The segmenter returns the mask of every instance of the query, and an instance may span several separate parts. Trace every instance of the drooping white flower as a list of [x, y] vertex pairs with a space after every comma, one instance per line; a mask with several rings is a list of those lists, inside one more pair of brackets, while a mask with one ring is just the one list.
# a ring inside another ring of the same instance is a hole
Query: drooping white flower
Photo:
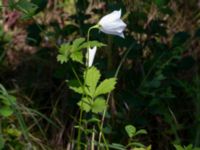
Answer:
[[100, 20], [98, 24], [100, 25], [100, 31], [105, 32], [103, 33], [109, 34], [116, 35], [121, 37], [124, 38], [124, 36], [123, 32], [126, 26], [126, 24], [122, 21], [120, 17], [121, 17], [121, 10], [117, 11], [114, 11], [111, 13], [105, 16]]
[[88, 49], [88, 54], [89, 52], [88, 58], [89, 56], [88, 61], [88, 67], [91, 67], [93, 63], [97, 49], [96, 45], [95, 47], [91, 48]]

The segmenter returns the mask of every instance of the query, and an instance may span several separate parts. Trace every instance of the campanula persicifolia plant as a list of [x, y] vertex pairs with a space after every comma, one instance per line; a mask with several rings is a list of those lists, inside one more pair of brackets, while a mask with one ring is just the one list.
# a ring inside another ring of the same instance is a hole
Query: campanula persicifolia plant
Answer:
[[[75, 149], [80, 150], [87, 147], [92, 150], [97, 149], [95, 148], [102, 149], [99, 147], [105, 147], [105, 149], [109, 149], [110, 145], [108, 144], [102, 131], [107, 108], [109, 107], [108, 105], [109, 97], [106, 101], [105, 95], [111, 92], [115, 87], [117, 79], [116, 77], [109, 78], [102, 81], [100, 81], [101, 75], [100, 71], [93, 65], [94, 60], [97, 48], [104, 47], [107, 45], [98, 41], [94, 41], [90, 40], [90, 33], [92, 29], [97, 29], [107, 34], [116, 35], [120, 37], [125, 38], [123, 31], [125, 30], [126, 25], [121, 18], [121, 10], [117, 10], [119, 11], [114, 11], [100, 19], [99, 23], [89, 28], [86, 41], [84, 38], [79, 38], [73, 41], [72, 44], [68, 43], [65, 43], [61, 45], [57, 59], [60, 63], [65, 63], [69, 61], [77, 62], [85, 66], [83, 73], [82, 78], [78, 77], [76, 71], [72, 67], [76, 80], [70, 81], [68, 83], [70, 89], [77, 93], [81, 95], [81, 98], [77, 104], [80, 109], [80, 117], [78, 123], [75, 127], [78, 131], [77, 139], [75, 143]], [[84, 118], [85, 114], [91, 114], [91, 117], [88, 119]], [[83, 56], [85, 52], [85, 57]], [[83, 50], [86, 49], [86, 52]]]

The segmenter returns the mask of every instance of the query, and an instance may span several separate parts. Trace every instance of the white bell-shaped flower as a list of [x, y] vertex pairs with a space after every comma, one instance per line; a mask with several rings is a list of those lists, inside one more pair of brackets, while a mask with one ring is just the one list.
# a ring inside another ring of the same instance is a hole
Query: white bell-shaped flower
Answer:
[[123, 32], [126, 26], [126, 24], [122, 21], [120, 17], [121, 17], [121, 10], [117, 11], [114, 11], [111, 13], [105, 16], [100, 20], [98, 24], [100, 25], [100, 31], [101, 31], [107, 34], [116, 35], [121, 37], [124, 38], [124, 36]]
[[89, 52], [88, 58], [89, 56], [88, 61], [88, 67], [91, 67], [93, 63], [97, 49], [96, 45], [95, 47], [91, 48], [88, 49], [88, 54]]

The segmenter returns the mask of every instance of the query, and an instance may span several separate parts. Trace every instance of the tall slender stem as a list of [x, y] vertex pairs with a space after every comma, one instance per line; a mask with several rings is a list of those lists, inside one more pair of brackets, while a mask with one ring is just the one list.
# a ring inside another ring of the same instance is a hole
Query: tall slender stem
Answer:
[[[83, 111], [82, 108], [83, 103], [81, 103], [81, 107], [79, 121], [79, 125], [78, 136], [78, 140], [77, 138], [78, 142], [78, 150], [82, 149], [81, 148], [80, 144], [82, 143], [80, 143], [81, 139], [81, 128], [80, 128], [82, 124]], [[72, 66], [72, 71], [73, 71], [78, 81], [81, 85], [83, 89], [83, 92], [82, 97], [84, 97], [85, 93], [85, 82], [83, 84], [83, 86], [74, 68]], [[86, 69], [86, 75], [87, 73], [88, 68], [89, 64], [89, 46], [88, 46], [86, 54], [86, 67], [85, 71]], [[90, 34], [91, 30], [99, 27], [99, 25], [94, 25], [96, 26], [91, 26], [93, 27], [89, 28], [87, 35], [87, 42], [89, 42]], [[85, 81], [85, 76], [84, 77], [84, 81]], [[94, 130], [92, 131], [94, 132]], [[94, 135], [94, 133], [92, 134]], [[94, 148], [94, 145], [93, 146]]]
[[[127, 56], [130, 51], [131, 51], [135, 44], [133, 43], [125, 53], [122, 58], [119, 64], [115, 73], [114, 77], [117, 78], [117, 77], [122, 66], [122, 65], [126, 59]], [[103, 132], [102, 134], [102, 132], [104, 123], [105, 117], [107, 110], [107, 108], [106, 108], [103, 113], [102, 120], [101, 118], [100, 131], [98, 141], [99, 145], [100, 144]], [[106, 104], [110, 103], [109, 102], [109, 98], [110, 100], [111, 93], [109, 93], [107, 97]]]

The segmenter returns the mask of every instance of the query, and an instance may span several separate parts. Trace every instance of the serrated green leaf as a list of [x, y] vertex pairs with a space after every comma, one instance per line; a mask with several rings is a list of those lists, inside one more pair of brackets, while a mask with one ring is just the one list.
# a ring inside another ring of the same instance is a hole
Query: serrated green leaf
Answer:
[[82, 51], [75, 51], [77, 52], [73, 52], [70, 57], [72, 60], [80, 63], [83, 64], [83, 56]]
[[107, 107], [106, 100], [100, 97], [98, 98], [96, 98], [91, 107], [93, 113], [99, 113], [103, 112], [106, 108]]
[[96, 87], [101, 75], [99, 71], [96, 67], [92, 67], [90, 68], [84, 72], [85, 84], [88, 86], [90, 95], [92, 98], [94, 95], [94, 94]]
[[80, 49], [91, 47], [95, 47], [93, 46], [100, 47], [105, 46], [107, 45], [98, 41], [89, 41], [87, 42], [86, 42], [80, 46]]
[[87, 98], [83, 98], [82, 100], [78, 102], [78, 106], [81, 107], [79, 108], [87, 112], [89, 112], [91, 109], [92, 102], [91, 99]]
[[77, 80], [70, 80], [68, 83], [69, 88], [75, 92], [81, 94], [85, 93], [84, 92], [83, 89], [80, 84]]
[[79, 38], [75, 40], [74, 41], [72, 45], [72, 51], [71, 49], [72, 52], [80, 50], [80, 47], [79, 47], [85, 40], [85, 38]]
[[116, 78], [109, 78], [111, 79], [106, 79], [100, 83], [100, 84], [97, 88], [95, 92], [94, 97], [96, 97], [102, 94], [106, 94], [112, 91], [115, 87], [116, 82]]
[[70, 89], [79, 94], [83, 94], [84, 93], [82, 87], [69, 87]]
[[57, 61], [61, 63], [61, 64], [66, 63], [68, 62], [68, 58], [64, 55], [60, 54], [58, 55], [57, 56]]
[[72, 80], [68, 82], [68, 85], [70, 89], [79, 94], [84, 94], [89, 95], [89, 91], [88, 88], [85, 87], [84, 90], [81, 84], [80, 86], [80, 83], [76, 80]]
[[68, 55], [70, 54], [70, 51], [71, 47], [69, 43], [64, 43], [64, 45], [63, 43], [59, 49], [59, 51], [61, 54]]
[[70, 47], [69, 43], [64, 43], [64, 45], [63, 43], [59, 49], [59, 53], [61, 53], [57, 55], [57, 62], [58, 60], [61, 64], [69, 62], [68, 61], [70, 56], [70, 52], [71, 46]]
[[4, 106], [0, 108], [0, 115], [5, 116], [3, 117], [7, 117], [11, 115], [12, 115], [13, 111], [10, 107]]
[[129, 137], [132, 138], [136, 133], [136, 128], [132, 125], [127, 125], [126, 124], [125, 129]]

